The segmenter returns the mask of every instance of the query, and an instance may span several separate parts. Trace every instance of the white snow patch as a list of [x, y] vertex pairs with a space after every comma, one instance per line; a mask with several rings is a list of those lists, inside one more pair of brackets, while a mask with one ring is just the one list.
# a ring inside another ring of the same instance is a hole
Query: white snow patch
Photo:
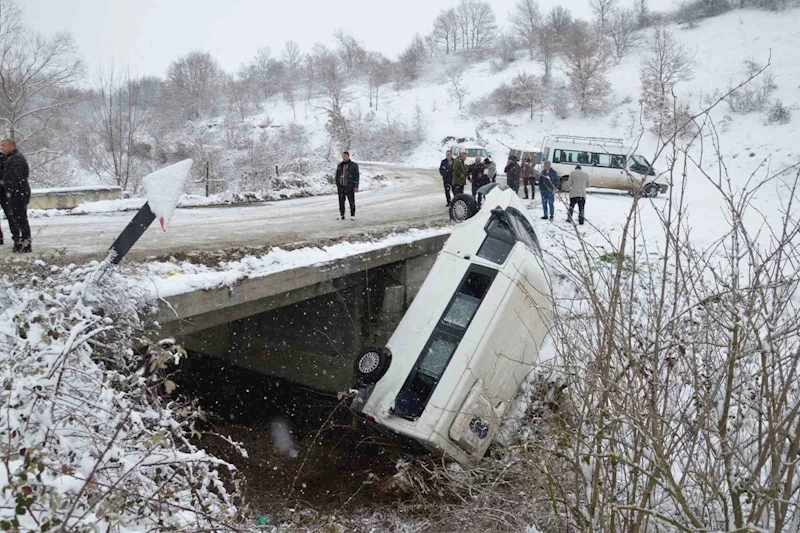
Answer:
[[169, 166], [152, 173], [143, 179], [143, 184], [149, 206], [160, 222], [162, 229], [166, 232], [166, 227], [173, 215], [185, 186], [193, 163], [192, 159], [188, 159]]

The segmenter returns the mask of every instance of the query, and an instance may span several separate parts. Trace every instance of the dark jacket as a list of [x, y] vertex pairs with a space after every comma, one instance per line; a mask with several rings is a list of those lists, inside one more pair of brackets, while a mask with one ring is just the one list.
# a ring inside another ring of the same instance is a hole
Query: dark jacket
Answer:
[[489, 182], [488, 177], [484, 176], [485, 165], [482, 163], [478, 164], [474, 163], [468, 167], [471, 175], [471, 180], [475, 183], [481, 184], [485, 180], [487, 184]]
[[520, 174], [521, 170], [519, 164], [513, 161], [506, 166], [504, 171], [507, 177], [507, 185], [510, 187], [515, 187], [519, 186], [520, 182]]
[[468, 170], [467, 166], [461, 159], [457, 159], [453, 165], [452, 184], [455, 185], [466, 185]]
[[551, 193], [555, 190], [559, 189], [560, 181], [559, 176], [553, 168], [550, 168], [549, 171], [542, 170], [539, 177], [539, 188], [542, 193]]
[[25, 156], [17, 150], [14, 151], [2, 158], [2, 174], [0, 174], [0, 181], [7, 194], [11, 196], [29, 199], [31, 192], [29, 181], [29, 167]]
[[[358, 164], [351, 160], [346, 163], [342, 160], [337, 167], [335, 179], [337, 185], [350, 187], [359, 188], [360, 174]], [[343, 174], [345, 165], [347, 165], [347, 172], [345, 176]]]
[[454, 159], [449, 160], [446, 158], [440, 163], [439, 172], [442, 177], [444, 183], [451, 184], [453, 180], [453, 176], [455, 161]]

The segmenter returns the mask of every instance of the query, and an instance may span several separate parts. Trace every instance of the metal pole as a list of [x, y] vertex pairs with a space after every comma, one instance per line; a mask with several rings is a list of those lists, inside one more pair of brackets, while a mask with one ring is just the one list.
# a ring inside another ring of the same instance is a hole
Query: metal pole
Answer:
[[275, 172], [277, 178], [279, 175], [279, 171], [277, 163], [275, 166]]
[[206, 165], [205, 189], [205, 196], [208, 197], [209, 195], [209, 162], [207, 162]]

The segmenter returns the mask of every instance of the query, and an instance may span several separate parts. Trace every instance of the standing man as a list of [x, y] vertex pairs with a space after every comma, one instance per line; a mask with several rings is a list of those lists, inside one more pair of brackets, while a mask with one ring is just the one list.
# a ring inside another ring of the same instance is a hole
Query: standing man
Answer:
[[31, 233], [27, 215], [27, 209], [31, 193], [29, 182], [29, 169], [27, 161], [23, 154], [17, 150], [15, 141], [11, 139], [0, 140], [0, 151], [3, 155], [2, 168], [2, 188], [6, 192], [2, 208], [6, 213], [14, 242], [13, 253], [28, 253], [32, 252]]
[[350, 155], [348, 151], [344, 151], [342, 155], [342, 160], [337, 167], [336, 174], [336, 181], [339, 203], [340, 216], [339, 220], [345, 220], [345, 198], [349, 201], [351, 220], [355, 220], [355, 193], [358, 192], [360, 176], [358, 164], [350, 160]]
[[477, 189], [482, 185], [480, 185], [482, 181], [485, 167], [480, 156], [476, 156], [473, 164], [469, 166], [470, 175], [469, 179], [471, 180], [472, 184], [472, 194], [477, 200]]
[[[542, 171], [539, 177], [539, 186], [544, 216], [540, 218], [544, 220], [549, 219], [552, 221], [554, 217], [554, 207], [556, 184], [558, 176], [554, 169], [552, 169], [549, 161], [544, 161], [542, 165]], [[549, 207], [549, 216], [548, 213], [548, 205]]]
[[575, 205], [577, 204], [579, 209], [579, 224], [584, 225], [584, 214], [586, 190], [589, 185], [589, 175], [582, 170], [580, 165], [576, 165], [575, 169], [570, 175], [570, 205], [569, 205], [567, 221], [572, 223], [572, 217]]
[[488, 157], [484, 161], [485, 170], [484, 171], [485, 176], [487, 179], [482, 180], [482, 184], [487, 184], [490, 182], [496, 182], [497, 168], [497, 164]]
[[442, 178], [447, 202], [446, 207], [450, 207], [451, 195], [450, 193], [453, 181], [453, 173], [454, 161], [452, 156], [452, 152], [448, 149], [445, 159], [440, 162], [439, 172]]
[[467, 181], [468, 169], [467, 165], [465, 163], [467, 156], [463, 151], [453, 165], [452, 190], [454, 195], [462, 194]]
[[507, 165], [504, 171], [507, 177], [507, 185], [518, 195], [520, 183], [520, 172], [521, 170], [516, 157], [517, 156], [511, 155], [508, 160]]
[[523, 181], [524, 199], [528, 199], [528, 187], [530, 184], [531, 194], [531, 199], [535, 199], [535, 174], [536, 176], [535, 168], [530, 155], [527, 155], [521, 166], [521, 176]]

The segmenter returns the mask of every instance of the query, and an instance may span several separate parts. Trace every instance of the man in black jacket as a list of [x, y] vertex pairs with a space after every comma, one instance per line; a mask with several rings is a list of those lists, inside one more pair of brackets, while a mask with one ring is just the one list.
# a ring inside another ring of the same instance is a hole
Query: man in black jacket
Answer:
[[507, 184], [514, 192], [518, 194], [520, 185], [520, 177], [521, 169], [517, 161], [517, 156], [511, 155], [508, 160], [507, 165], [504, 171], [507, 176]]
[[450, 194], [452, 185], [454, 161], [452, 155], [452, 153], [449, 149], [446, 153], [446, 157], [440, 162], [439, 172], [442, 178], [447, 202], [446, 206], [449, 207], [451, 202], [451, 194]]
[[29, 169], [27, 161], [23, 154], [17, 150], [15, 141], [11, 139], [0, 140], [0, 150], [3, 154], [1, 180], [0, 186], [5, 192], [2, 203], [2, 207], [7, 216], [14, 243], [13, 252], [18, 253], [28, 253], [32, 251], [30, 226], [27, 217], [27, 207], [30, 200], [31, 190], [29, 184]]
[[345, 199], [347, 199], [350, 206], [351, 220], [355, 220], [355, 193], [358, 192], [360, 176], [358, 164], [350, 160], [350, 155], [348, 151], [344, 151], [342, 155], [342, 160], [337, 167], [335, 178], [339, 200], [340, 220], [345, 220]]

